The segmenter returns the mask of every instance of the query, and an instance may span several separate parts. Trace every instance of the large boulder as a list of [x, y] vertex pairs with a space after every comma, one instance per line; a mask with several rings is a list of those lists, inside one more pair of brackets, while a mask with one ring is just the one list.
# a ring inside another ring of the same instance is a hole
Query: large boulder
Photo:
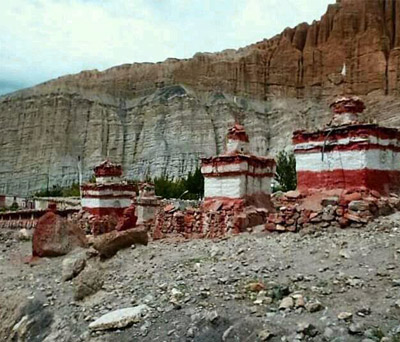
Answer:
[[87, 247], [88, 243], [85, 235], [83, 231], [77, 223], [73, 221], [70, 221], [56, 214], [55, 209], [50, 208], [39, 220], [33, 234], [32, 247], [32, 252], [33, 256], [44, 257], [51, 257], [65, 255], [77, 247]]
[[74, 300], [81, 300], [88, 296], [92, 295], [98, 292], [102, 288], [104, 281], [102, 275], [102, 270], [99, 264], [94, 264], [96, 265], [91, 265], [85, 268], [74, 280]]
[[137, 306], [133, 307], [126, 308], [113, 311], [102, 316], [93, 322], [89, 326], [90, 331], [96, 331], [112, 329], [121, 329], [126, 327], [134, 323], [140, 322], [143, 318], [151, 310], [146, 304], [142, 304]]
[[42, 294], [38, 293], [31, 297], [28, 292], [15, 290], [7, 292], [3, 291], [0, 295], [0, 341], [5, 342], [43, 342], [50, 333], [52, 329], [52, 325], [54, 320], [53, 313], [45, 307], [46, 299]]
[[80, 272], [84, 269], [86, 265], [86, 261], [88, 257], [86, 251], [87, 250], [82, 250], [75, 253], [66, 257], [65, 258], [62, 263], [62, 278], [65, 282], [66, 281], [70, 280], [79, 275]]
[[134, 244], [140, 244], [147, 245], [148, 241], [148, 235], [146, 227], [138, 227], [136, 228], [123, 231], [114, 231], [101, 235], [93, 237], [92, 242], [94, 248], [99, 252], [100, 256], [107, 258], [114, 256], [119, 250], [129, 247]]

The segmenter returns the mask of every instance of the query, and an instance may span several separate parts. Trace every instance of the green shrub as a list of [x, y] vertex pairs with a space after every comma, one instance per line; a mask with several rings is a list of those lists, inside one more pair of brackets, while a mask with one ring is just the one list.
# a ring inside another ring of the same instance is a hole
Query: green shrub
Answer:
[[191, 171], [185, 179], [176, 179], [178, 180], [171, 179], [167, 176], [156, 177], [153, 181], [155, 187], [156, 195], [165, 198], [177, 198], [190, 199], [197, 200], [203, 198], [204, 188], [204, 178], [199, 167], [192, 175]]
[[80, 185], [74, 182], [71, 186], [67, 187], [62, 187], [59, 185], [54, 185], [49, 189], [42, 190], [35, 193], [34, 196], [37, 197], [79, 197], [80, 195]]
[[79, 197], [80, 195], [80, 188], [79, 184], [74, 182], [70, 187], [68, 187], [62, 188], [62, 197]]
[[17, 211], [19, 207], [18, 203], [17, 202], [13, 202], [9, 209], [9, 210], [13, 211]]
[[278, 185], [274, 190], [280, 190], [286, 192], [286, 191], [295, 190], [297, 186], [296, 161], [293, 153], [289, 153], [282, 151], [277, 154], [276, 159], [276, 168], [275, 179]]
[[201, 168], [197, 168], [193, 174], [190, 172], [187, 177], [185, 181], [185, 185], [187, 192], [188, 190], [188, 194], [187, 198], [190, 199], [200, 199], [203, 197], [204, 191], [204, 178], [201, 172]]

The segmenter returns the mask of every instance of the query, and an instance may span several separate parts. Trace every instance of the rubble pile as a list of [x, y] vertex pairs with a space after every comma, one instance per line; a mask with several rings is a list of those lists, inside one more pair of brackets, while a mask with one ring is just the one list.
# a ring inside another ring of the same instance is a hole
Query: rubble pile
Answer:
[[197, 208], [191, 207], [185, 209], [181, 209], [173, 204], [168, 205], [159, 209], [156, 216], [153, 233], [153, 239], [160, 239], [172, 236], [180, 236], [186, 238], [215, 238], [240, 233], [246, 231], [251, 231], [254, 226], [265, 224], [269, 212], [265, 208], [245, 207], [243, 201], [237, 201], [216, 201], [214, 208], [205, 208], [203, 205]]
[[381, 196], [378, 192], [364, 188], [353, 189], [334, 191], [323, 191], [309, 194], [296, 191], [291, 191], [285, 194], [281, 193], [274, 194], [272, 198], [276, 212], [269, 214], [265, 226], [266, 231], [289, 232], [297, 232], [304, 229], [311, 230], [316, 230], [331, 227], [337, 227], [344, 228], [348, 227], [359, 228], [365, 225], [380, 216], [386, 216], [400, 209], [400, 199], [398, 195], [394, 194], [387, 196]]
[[235, 229], [235, 224], [232, 219], [233, 215], [232, 211], [224, 211], [204, 212], [199, 208], [189, 208], [183, 211], [177, 209], [171, 205], [161, 209], [157, 212], [155, 226], [153, 233], [153, 238], [156, 240], [169, 236], [178, 235], [187, 238], [212, 238], [224, 236], [227, 233]]

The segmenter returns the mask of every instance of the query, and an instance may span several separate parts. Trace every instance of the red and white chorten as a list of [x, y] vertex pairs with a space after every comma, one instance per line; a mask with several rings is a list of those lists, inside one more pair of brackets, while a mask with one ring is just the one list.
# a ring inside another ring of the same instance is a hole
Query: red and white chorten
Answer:
[[110, 161], [106, 160], [96, 167], [94, 169], [96, 179], [96, 183], [90, 183], [82, 185], [81, 189], [82, 193], [82, 208], [86, 211], [94, 215], [99, 216], [114, 214], [118, 216], [122, 216], [124, 210], [132, 204], [132, 199], [135, 195], [135, 186], [127, 183], [122, 180], [122, 169], [121, 165], [111, 163]]
[[358, 117], [363, 111], [365, 107], [362, 101], [355, 97], [337, 99], [331, 106], [333, 110], [333, 119], [330, 125], [323, 130], [314, 132], [296, 131], [293, 136], [294, 151], [296, 158], [296, 166], [299, 191], [318, 190], [343, 189], [363, 187], [385, 194], [400, 191], [400, 133], [397, 129], [379, 126], [375, 124], [364, 124], [359, 122]]
[[203, 158], [201, 171], [205, 179], [205, 202], [215, 199], [244, 199], [250, 201], [259, 195], [269, 195], [271, 192], [271, 180], [274, 175], [275, 167], [275, 161], [271, 158], [255, 156], [249, 153], [249, 139], [242, 125], [236, 124], [228, 130], [227, 141], [225, 153], [219, 156], [208, 158]]
[[139, 194], [135, 201], [137, 215], [138, 219], [137, 223], [140, 224], [151, 222], [155, 219], [157, 209], [160, 204], [159, 198], [155, 195], [155, 185], [151, 183], [144, 182], [144, 183], [139, 184]]

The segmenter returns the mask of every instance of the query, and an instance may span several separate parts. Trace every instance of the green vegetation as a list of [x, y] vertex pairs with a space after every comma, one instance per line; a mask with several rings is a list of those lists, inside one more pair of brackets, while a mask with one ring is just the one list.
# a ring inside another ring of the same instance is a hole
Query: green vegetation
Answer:
[[179, 198], [197, 200], [203, 198], [204, 188], [204, 178], [199, 167], [193, 174], [189, 173], [185, 179], [179, 179], [177, 180], [171, 179], [167, 176], [156, 177], [153, 181], [155, 187], [156, 195], [165, 198]]
[[19, 207], [18, 203], [17, 202], [13, 202], [9, 209], [11, 211], [17, 211]]
[[58, 185], [54, 185], [49, 189], [42, 190], [34, 194], [35, 197], [79, 197], [80, 195], [80, 191], [79, 184], [75, 183], [74, 183], [69, 187], [62, 187]]
[[273, 189], [276, 191], [284, 191], [284, 192], [296, 189], [297, 185], [296, 162], [295, 157], [293, 153], [288, 153], [284, 151], [280, 151], [276, 157], [276, 168], [275, 179], [279, 185]]
[[[168, 176], [156, 177], [153, 181], [151, 178], [147, 177], [146, 181], [154, 183], [155, 187], [156, 195], [165, 198], [178, 198], [196, 200], [203, 198], [204, 188], [204, 179], [199, 168], [197, 168], [194, 173], [189, 173], [186, 178], [174, 180], [169, 178]], [[74, 183], [69, 187], [62, 187], [58, 185], [55, 185], [48, 189], [42, 190], [34, 194], [35, 197], [79, 197], [80, 193], [79, 184]], [[138, 182], [134, 180], [126, 180], [130, 184], [137, 184]], [[95, 183], [95, 177], [93, 176], [89, 182], [91, 183]]]

